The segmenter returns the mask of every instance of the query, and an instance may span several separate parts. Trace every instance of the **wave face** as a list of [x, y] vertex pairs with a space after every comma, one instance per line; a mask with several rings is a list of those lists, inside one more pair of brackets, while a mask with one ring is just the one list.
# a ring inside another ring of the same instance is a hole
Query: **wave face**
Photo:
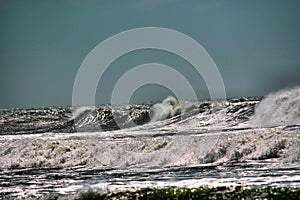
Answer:
[[298, 87], [293, 89], [280, 91], [269, 95], [264, 98], [255, 110], [255, 114], [252, 123], [254, 126], [265, 127], [269, 127], [283, 125], [291, 125], [300, 124], [300, 87]]

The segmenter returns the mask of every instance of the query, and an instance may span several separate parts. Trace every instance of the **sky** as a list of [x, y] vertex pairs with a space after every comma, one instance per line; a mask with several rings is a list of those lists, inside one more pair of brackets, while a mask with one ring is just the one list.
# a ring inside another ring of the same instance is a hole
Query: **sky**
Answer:
[[[72, 91], [76, 74], [81, 64], [90, 51], [104, 40], [120, 32], [139, 27], [162, 27], [182, 32], [195, 40], [204, 47], [217, 65], [223, 79], [227, 97], [260, 96], [285, 88], [300, 86], [300, 0], [248, 0], [244, 1], [236, 0], [164, 0], [129, 0], [125, 1], [119, 0], [103, 1], [87, 0], [0, 0], [0, 108], [34, 108], [50, 106], [64, 106], [72, 104]], [[196, 77], [188, 63], [177, 56], [169, 53], [157, 50], [140, 50], [120, 57], [109, 67], [103, 79], [99, 84], [95, 98], [97, 104], [109, 103], [111, 91], [115, 83], [126, 71], [137, 65], [152, 62], [167, 64], [181, 70], [188, 78], [200, 98], [209, 98], [207, 88], [201, 77]], [[173, 93], [168, 88], [156, 85], [147, 85], [138, 89], [132, 96], [132, 101], [158, 101]]]

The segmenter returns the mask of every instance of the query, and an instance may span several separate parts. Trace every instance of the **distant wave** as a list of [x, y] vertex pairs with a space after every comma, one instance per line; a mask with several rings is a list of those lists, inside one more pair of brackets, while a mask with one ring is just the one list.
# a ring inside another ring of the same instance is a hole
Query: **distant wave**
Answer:
[[80, 107], [74, 110], [71, 117], [71, 120], [73, 120], [77, 118], [85, 112], [91, 111], [95, 109], [95, 107], [93, 106], [84, 106]]
[[173, 97], [168, 97], [160, 103], [154, 103], [132, 104], [115, 106], [105, 105], [75, 108], [69, 107], [58, 107], [35, 109], [22, 109], [0, 110], [0, 135], [13, 134], [31, 134], [51, 132], [61, 133], [84, 132], [99, 132], [131, 128], [138, 125], [140, 129], [144, 129], [160, 127], [170, 124], [189, 124], [194, 127], [196, 131], [229, 129], [233, 127], [237, 128], [266, 127], [270, 127], [284, 125], [300, 125], [300, 87], [289, 90], [280, 91], [269, 95], [263, 99], [255, 97], [245, 97], [220, 101], [201, 101], [197, 102], [179, 101]]
[[293, 125], [300, 124], [300, 87], [295, 88], [287, 90], [283, 90], [278, 92], [267, 95], [260, 103], [255, 110], [255, 114], [251, 122], [252, 125], [260, 127], [269, 127], [283, 125]]
[[151, 111], [152, 109], [153, 115], [152, 113], [151, 120], [152, 122], [166, 119], [174, 116], [180, 113], [180, 106], [178, 102], [174, 97], [170, 96], [169, 97], [165, 99], [162, 103], [158, 103], [153, 105]]
[[[93, 132], [117, 130], [128, 128], [139, 125], [147, 125], [141, 129], [158, 126], [163, 126], [172, 123], [183, 123], [184, 119], [188, 123], [198, 123], [198, 127], [206, 128], [227, 127], [246, 122], [253, 115], [255, 106], [260, 100], [260, 98], [241, 98], [218, 102], [219, 101], [202, 101], [198, 102], [178, 101], [173, 97], [168, 97], [163, 102], [154, 104], [155, 103], [132, 104], [116, 106], [103, 105], [97, 106], [88, 106], [75, 108], [69, 107], [59, 107], [34, 109], [0, 110], [0, 135], [13, 134], [31, 134], [51, 132], [67, 133], [74, 132]], [[192, 116], [197, 116], [192, 119], [188, 120]], [[160, 121], [166, 121], [163, 123], [157, 123]]]

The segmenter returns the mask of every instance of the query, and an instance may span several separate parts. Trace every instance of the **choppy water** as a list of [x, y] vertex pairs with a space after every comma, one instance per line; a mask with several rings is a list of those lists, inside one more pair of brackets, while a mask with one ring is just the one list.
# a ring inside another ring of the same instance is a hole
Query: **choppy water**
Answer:
[[234, 185], [251, 186], [291, 187], [300, 188], [300, 88], [276, 93], [263, 98], [242, 98], [223, 101], [177, 102], [172, 98], [168, 98], [162, 103], [156, 104], [148, 103], [139, 105], [107, 106], [72, 108], [17, 109], [0, 111], [0, 195], [5, 196], [42, 196], [50, 194], [58, 194], [64, 197], [92, 188], [101, 191], [117, 191], [129, 189], [152, 188], [164, 188], [172, 186], [184, 187], [217, 186], [230, 186]]

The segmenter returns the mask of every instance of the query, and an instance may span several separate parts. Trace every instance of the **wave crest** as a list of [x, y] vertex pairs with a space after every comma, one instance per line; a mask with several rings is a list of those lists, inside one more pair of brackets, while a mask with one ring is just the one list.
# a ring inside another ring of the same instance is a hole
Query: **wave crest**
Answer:
[[284, 90], [274, 93], [270, 94], [263, 99], [255, 110], [255, 114], [252, 120], [252, 125], [260, 127], [269, 127], [283, 125], [291, 125], [300, 124], [300, 87], [288, 90]]
[[157, 103], [154, 105], [153, 105], [151, 109], [152, 111], [151, 121], [153, 122], [167, 119], [168, 118], [172, 117], [178, 114], [180, 114], [180, 105], [179, 103], [174, 97], [170, 96], [169, 97], [165, 99], [162, 103]]

